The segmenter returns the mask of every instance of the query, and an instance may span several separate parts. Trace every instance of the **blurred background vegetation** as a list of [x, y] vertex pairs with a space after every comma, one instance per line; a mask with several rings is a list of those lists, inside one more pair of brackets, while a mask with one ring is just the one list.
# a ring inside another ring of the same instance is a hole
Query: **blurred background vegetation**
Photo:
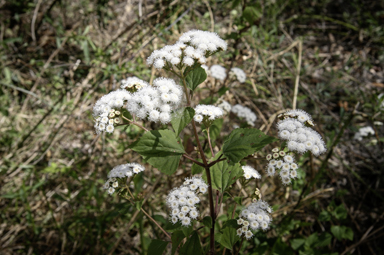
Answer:
[[[379, 95], [384, 92], [384, 1], [362, 0], [301, 0], [221, 1], [79, 0], [75, 1], [51, 0], [0, 0], [0, 254], [146, 254], [151, 238], [163, 239], [163, 234], [135, 208], [114, 196], [108, 196], [102, 186], [108, 172], [118, 164], [141, 161], [139, 156], [126, 147], [142, 133], [134, 127], [119, 130], [110, 135], [97, 136], [93, 128], [92, 107], [96, 100], [110, 91], [118, 88], [121, 79], [134, 75], [148, 81], [165, 74], [145, 66], [145, 60], [153, 50], [175, 42], [181, 33], [194, 29], [214, 31], [229, 42], [229, 50], [211, 59], [209, 63], [240, 67], [247, 73], [247, 82], [229, 90], [225, 95], [232, 104], [240, 103], [249, 107], [259, 116], [255, 126], [270, 135], [277, 135], [273, 122], [277, 113], [292, 107], [294, 83], [299, 83], [298, 107], [309, 112], [315, 120], [317, 132], [322, 133], [329, 151], [317, 159], [305, 153], [299, 160], [302, 178], [289, 187], [283, 187], [278, 179], [265, 178], [258, 184], [265, 200], [274, 207], [274, 226], [267, 232], [261, 232], [241, 247], [240, 254], [384, 254], [384, 217], [383, 98]], [[147, 165], [147, 171], [135, 179], [135, 192], [145, 198], [144, 208], [162, 225], [168, 225], [167, 209], [164, 202], [168, 192], [190, 174], [190, 163], [183, 163], [176, 175], [168, 177]], [[359, 128], [371, 126], [376, 132], [359, 140], [354, 138]], [[224, 207], [220, 217], [225, 217], [232, 207]], [[223, 136], [230, 131], [223, 127]], [[263, 163], [256, 168], [263, 171]]]

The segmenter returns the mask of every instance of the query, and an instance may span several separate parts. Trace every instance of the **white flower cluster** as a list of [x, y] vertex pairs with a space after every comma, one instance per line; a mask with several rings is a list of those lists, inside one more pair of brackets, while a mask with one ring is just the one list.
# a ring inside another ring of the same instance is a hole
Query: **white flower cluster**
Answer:
[[246, 80], [246, 76], [245, 72], [241, 69], [236, 67], [232, 67], [230, 72], [234, 74], [239, 82], [242, 83], [244, 83]]
[[257, 120], [257, 116], [248, 108], [239, 104], [236, 105], [231, 108], [231, 111], [239, 117], [244, 118], [245, 118], [246, 121], [248, 125], [253, 126], [254, 126], [254, 122]]
[[126, 89], [132, 91], [130, 92], [135, 91], [141, 89], [141, 88], [149, 86], [150, 85], [146, 82], [136, 77], [130, 77], [126, 79], [121, 81], [121, 88]]
[[93, 114], [95, 118], [95, 124], [94, 126], [97, 134], [101, 132], [106, 131], [110, 133], [114, 132], [114, 125], [121, 123], [120, 116], [121, 112], [119, 111], [124, 105], [128, 101], [132, 98], [132, 94], [124, 89], [118, 89], [120, 90], [113, 91], [106, 95], [100, 98], [96, 103], [93, 109]]
[[253, 231], [260, 229], [264, 230], [264, 231], [268, 229], [272, 220], [270, 214], [272, 211], [267, 202], [260, 200], [251, 204], [247, 207], [242, 210], [236, 223], [242, 227], [237, 229], [237, 235], [241, 237], [244, 235], [249, 240], [253, 235]]
[[366, 137], [370, 135], [374, 135], [375, 133], [375, 132], [373, 128], [369, 126], [361, 128], [360, 128], [358, 132], [356, 134], [355, 132], [354, 138], [355, 140], [362, 141], [364, 136], [365, 137]]
[[221, 100], [221, 102], [216, 106], [222, 109], [223, 111], [227, 112], [227, 113], [231, 111], [232, 107], [227, 101], [223, 100]]
[[141, 165], [136, 163], [129, 163], [127, 164], [119, 165], [115, 167], [110, 171], [108, 175], [108, 179], [104, 185], [103, 188], [108, 190], [109, 195], [114, 193], [116, 188], [118, 188], [119, 184], [118, 183], [118, 179], [124, 178], [128, 178], [145, 170], [144, 166]]
[[149, 119], [150, 121], [157, 122], [159, 121], [164, 124], [169, 123], [171, 119], [171, 112], [179, 107], [183, 94], [182, 88], [173, 81], [175, 80], [164, 78], [156, 78], [153, 83], [153, 87], [150, 86], [142, 88], [133, 94], [131, 99], [128, 101], [126, 109], [132, 114], [135, 114], [137, 118], [142, 119]]
[[201, 177], [194, 177], [192, 178], [186, 178], [182, 186], [178, 188], [171, 191], [167, 197], [167, 203], [171, 210], [171, 222], [174, 224], [181, 220], [182, 226], [189, 226], [192, 219], [197, 219], [199, 213], [195, 205], [201, 201], [197, 195], [200, 193], [204, 194], [208, 191], [208, 186]]
[[195, 113], [194, 120], [199, 123], [207, 121], [212, 121], [219, 117], [220, 117], [223, 115], [223, 111], [221, 108], [211, 105], [197, 105], [194, 110], [195, 110]]
[[156, 69], [161, 69], [167, 65], [172, 66], [180, 64], [183, 64], [187, 66], [192, 66], [197, 62], [201, 64], [206, 63], [206, 58], [211, 55], [215, 52], [219, 50], [226, 50], [227, 46], [226, 42], [219, 37], [216, 33], [204, 31], [196, 30], [192, 30], [183, 34], [182, 34], [178, 41], [173, 45], [168, 45], [159, 50], [156, 50], [148, 57], [147, 62], [149, 65], [153, 65]]
[[246, 165], [247, 166], [242, 166], [243, 172], [244, 170], [244, 175], [243, 175], [246, 180], [247, 178], [247, 180], [253, 177], [253, 178], [257, 179], [261, 179], [261, 175], [259, 174], [257, 170], [256, 170], [250, 166]]
[[210, 73], [209, 71], [210, 76], [221, 81], [224, 81], [227, 76], [225, 68], [219, 65], [212, 65], [210, 68]]
[[276, 172], [276, 170], [280, 170], [279, 174], [284, 185], [287, 185], [291, 183], [291, 179], [293, 179], [297, 177], [297, 172], [298, 166], [295, 162], [294, 156], [292, 155], [287, 155], [282, 149], [280, 152], [278, 148], [275, 148], [272, 150], [273, 154], [271, 154], [267, 155], [266, 159], [269, 160], [269, 164], [268, 164], [266, 172], [267, 172], [268, 176], [274, 176]]
[[314, 126], [310, 115], [302, 110], [292, 110], [278, 116], [281, 118], [283, 116], [283, 120], [278, 121], [277, 126], [279, 132], [278, 134], [281, 139], [288, 141], [287, 146], [290, 151], [295, 151], [302, 154], [307, 151], [311, 151], [313, 155], [317, 156], [325, 152], [326, 148], [321, 136], [314, 130], [310, 127]]

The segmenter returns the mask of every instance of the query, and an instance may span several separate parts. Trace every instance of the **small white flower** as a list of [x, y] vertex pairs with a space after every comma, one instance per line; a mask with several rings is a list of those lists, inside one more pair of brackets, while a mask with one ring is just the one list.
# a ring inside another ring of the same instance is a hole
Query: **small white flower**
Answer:
[[284, 161], [287, 163], [293, 163], [294, 160], [292, 156], [291, 155], [287, 155], [284, 157]]
[[115, 191], [116, 190], [112, 187], [111, 186], [108, 190], [109, 195], [110, 194], [113, 194]]
[[195, 210], [191, 210], [189, 213], [190, 218], [195, 219], [199, 216], [199, 213]]
[[245, 234], [245, 236], [248, 240], [249, 239], [253, 236], [253, 233], [252, 232], [248, 230]]
[[254, 230], [257, 230], [260, 226], [259, 222], [257, 221], [252, 221], [250, 224], [250, 228]]
[[184, 217], [182, 220], [182, 225], [185, 226], [189, 226], [191, 222], [191, 219], [188, 217]]

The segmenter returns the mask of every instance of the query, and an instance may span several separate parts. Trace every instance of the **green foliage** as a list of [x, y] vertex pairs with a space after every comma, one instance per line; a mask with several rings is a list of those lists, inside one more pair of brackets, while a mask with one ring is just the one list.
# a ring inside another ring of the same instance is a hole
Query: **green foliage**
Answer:
[[187, 107], [177, 111], [172, 114], [172, 118], [171, 122], [172, 126], [175, 131], [177, 136], [181, 133], [181, 132], [191, 121], [192, 120], [195, 113], [193, 108], [189, 107]]
[[[227, 188], [235, 182], [238, 177], [242, 176], [243, 171], [239, 163], [238, 163], [231, 165], [225, 160], [217, 163], [213, 166], [212, 166], [210, 170], [212, 183], [212, 188], [218, 190], [222, 193], [224, 193]], [[216, 160], [220, 157], [221, 153], [217, 153], [217, 154], [214, 159], [215, 160]], [[205, 175], [205, 171], [202, 178], [206, 178]]]
[[202, 222], [206, 227], [211, 228], [212, 226], [212, 218], [209, 216], [205, 216], [202, 221]]
[[234, 228], [229, 226], [224, 229], [222, 234], [217, 238], [217, 242], [218, 242], [226, 248], [230, 250], [232, 250], [232, 248], [239, 239], [240, 239], [236, 232], [236, 228]]
[[242, 15], [246, 21], [247, 21], [251, 24], [252, 24], [262, 16], [261, 12], [259, 8], [255, 6], [247, 6], [244, 10]]
[[178, 247], [182, 241], [185, 237], [185, 236], [183, 232], [184, 231], [178, 230], [174, 232], [173, 232], [171, 237], [172, 241], [172, 249], [171, 253], [172, 255], [176, 253]]
[[203, 254], [199, 236], [197, 232], [198, 231], [194, 231], [192, 235], [182, 247], [179, 254], [182, 255], [199, 255]]
[[137, 152], [149, 163], [153, 166], [157, 168], [162, 172], [169, 175], [173, 174], [176, 171], [180, 161], [181, 156], [185, 152], [183, 147], [177, 139], [175, 133], [169, 130], [156, 130], [147, 132], [140, 138], [135, 142], [128, 147]]
[[188, 76], [185, 77], [188, 88], [189, 88], [193, 91], [203, 82], [206, 80], [207, 76], [206, 72], [205, 71], [201, 66], [195, 68], [186, 75]]
[[268, 144], [278, 140], [277, 139], [266, 135], [261, 131], [253, 128], [249, 129], [242, 128], [240, 129], [236, 129], [229, 135], [225, 141], [222, 149], [223, 153], [232, 163], [236, 163], [245, 157], [252, 154], [257, 151], [258, 151]]
[[147, 254], [150, 255], [162, 255], [166, 248], [168, 244], [168, 242], [156, 239], [152, 239], [150, 245], [149, 245]]
[[348, 239], [352, 241], [353, 239], [354, 234], [351, 228], [344, 226], [332, 226], [331, 229], [332, 234], [339, 240], [346, 239]]

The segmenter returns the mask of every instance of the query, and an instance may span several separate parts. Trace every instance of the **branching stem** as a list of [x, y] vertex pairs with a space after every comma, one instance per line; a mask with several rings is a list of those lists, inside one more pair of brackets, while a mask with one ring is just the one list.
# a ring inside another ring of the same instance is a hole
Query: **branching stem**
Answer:
[[[154, 219], [141, 207], [140, 209], [154, 224], [159, 227], [164, 234], [171, 240], [172, 240], [170, 235], [161, 227], [155, 219]], [[128, 186], [126, 184], [126, 189], [130, 195], [133, 201], [135, 200], [133, 195], [130, 190]], [[134, 203], [131, 200], [129, 201], [132, 203]]]
[[[210, 215], [212, 219], [212, 226], [210, 230], [210, 254], [215, 254], [215, 242], [214, 235], [215, 229], [214, 231], [215, 223], [215, 211], [213, 199], [212, 184], [210, 172], [210, 166], [215, 165], [213, 164], [208, 164], [207, 160], [205, 156], [204, 151], [201, 145], [198, 135], [195, 121], [192, 118], [192, 125], [194, 133], [194, 134], [200, 155], [203, 161], [204, 166], [207, 178], [208, 186], [208, 193], [210, 209]], [[191, 102], [188, 89], [186, 82], [185, 77], [182, 70], [180, 70], [180, 77], [183, 83], [185, 95], [186, 95], [187, 103], [188, 106], [191, 106]]]

